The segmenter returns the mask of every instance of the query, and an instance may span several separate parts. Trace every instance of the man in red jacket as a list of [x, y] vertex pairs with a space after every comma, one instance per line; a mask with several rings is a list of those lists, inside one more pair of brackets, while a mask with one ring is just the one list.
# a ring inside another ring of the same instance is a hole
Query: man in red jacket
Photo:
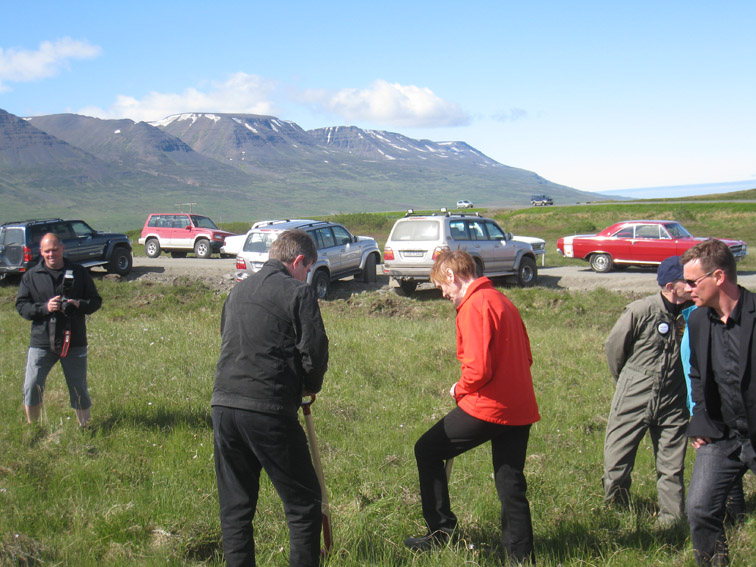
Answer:
[[530, 371], [532, 357], [527, 332], [516, 306], [485, 277], [477, 278], [475, 262], [467, 252], [446, 250], [437, 257], [431, 273], [431, 280], [457, 308], [457, 356], [461, 364], [461, 378], [449, 390], [458, 405], [422, 436], [414, 446], [419, 475], [423, 515], [429, 530], [426, 535], [407, 538], [404, 544], [411, 549], [422, 551], [447, 543], [457, 524], [457, 519], [451, 510], [444, 462], [491, 440], [495, 484], [501, 504], [502, 545], [508, 561], [519, 564], [534, 562], [532, 525], [524, 469], [530, 426], [540, 419]]

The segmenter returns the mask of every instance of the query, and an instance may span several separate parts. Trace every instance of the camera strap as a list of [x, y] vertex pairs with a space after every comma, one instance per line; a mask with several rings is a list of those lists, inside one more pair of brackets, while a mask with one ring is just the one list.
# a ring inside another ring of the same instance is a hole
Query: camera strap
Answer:
[[71, 332], [70, 328], [66, 328], [64, 332], [63, 343], [60, 354], [60, 358], [65, 358], [67, 355], [69, 350], [71, 338]]

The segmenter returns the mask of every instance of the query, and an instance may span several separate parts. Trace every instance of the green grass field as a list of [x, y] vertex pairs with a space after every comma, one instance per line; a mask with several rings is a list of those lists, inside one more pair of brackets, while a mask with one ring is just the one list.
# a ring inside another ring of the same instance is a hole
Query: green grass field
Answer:
[[[81, 432], [75, 422], [59, 367], [49, 377], [43, 421], [40, 428], [25, 425], [20, 394], [30, 325], [14, 312], [15, 286], [0, 285], [0, 353], [0, 411], [5, 423], [0, 434], [0, 565], [143, 566], [222, 565], [209, 403], [219, 345], [219, 319], [224, 295], [187, 280], [170, 285], [96, 280], [105, 304], [89, 321], [89, 377], [93, 403], [91, 427]], [[416, 555], [403, 548], [403, 538], [423, 532], [413, 448], [416, 439], [453, 406], [447, 390], [457, 378], [453, 306], [433, 290], [408, 299], [392, 293], [367, 293], [320, 304], [331, 343], [331, 362], [322, 393], [313, 408], [332, 509], [335, 548], [329, 566], [497, 566], [498, 508], [487, 445], [457, 458], [450, 487], [453, 507], [460, 520], [460, 540], [438, 553]], [[532, 428], [527, 470], [538, 564], [552, 566], [682, 566], [695, 564], [686, 526], [663, 531], [655, 527], [655, 475], [650, 441], [641, 445], [634, 475], [632, 509], [624, 511], [603, 507], [601, 482], [603, 433], [614, 387], [603, 355], [603, 340], [630, 297], [602, 290], [581, 293], [533, 287], [504, 289], [521, 311], [529, 332], [534, 356], [533, 374], [542, 420]], [[553, 238], [589, 222], [602, 229], [610, 213], [592, 208], [571, 218], [557, 208], [495, 213], [509, 231], [537, 236], [548, 233], [550, 264]], [[288, 536], [279, 499], [266, 479], [255, 519], [259, 565], [287, 566]], [[756, 564], [756, 481], [746, 476], [748, 520], [729, 534], [734, 567]], [[732, 212], [727, 220], [693, 209], [691, 222], [682, 221], [694, 234], [716, 230], [753, 243], [754, 211]], [[631, 209], [622, 217], [649, 216], [650, 211]], [[689, 450], [685, 477], [689, 478], [694, 456]]]

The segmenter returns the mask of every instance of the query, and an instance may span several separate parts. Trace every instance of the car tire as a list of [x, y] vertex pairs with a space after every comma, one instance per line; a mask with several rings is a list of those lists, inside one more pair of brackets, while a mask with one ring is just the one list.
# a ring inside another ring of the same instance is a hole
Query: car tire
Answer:
[[131, 253], [125, 247], [118, 247], [113, 250], [107, 269], [108, 272], [117, 274], [121, 276], [126, 276], [131, 270], [133, 261]]
[[537, 267], [534, 259], [528, 256], [522, 258], [517, 272], [517, 285], [521, 287], [532, 287], [536, 285], [537, 279]]
[[599, 254], [592, 254], [590, 261], [590, 265], [593, 270], [598, 273], [605, 273], [611, 271], [613, 266], [613, 262], [611, 256], [605, 253]]
[[484, 274], [484, 269], [483, 264], [481, 259], [475, 258], [475, 269], [476, 277], [482, 277]]
[[156, 238], [149, 238], [145, 243], [145, 253], [147, 257], [151, 258], [155, 258], [159, 257], [161, 252], [161, 248], [159, 242]]
[[324, 270], [320, 268], [313, 276], [311, 284], [315, 292], [318, 299], [323, 300], [327, 298], [330, 288], [330, 278], [328, 273]]
[[205, 259], [211, 257], [212, 251], [209, 241], [203, 238], [196, 241], [194, 247], [194, 252], [196, 257], [201, 259]]
[[412, 295], [415, 292], [418, 285], [418, 281], [414, 280], [398, 280], [400, 290], [403, 295], [408, 296]]
[[377, 261], [375, 254], [370, 254], [367, 258], [365, 263], [365, 267], [363, 271], [362, 278], [364, 283], [369, 284], [375, 283], [377, 279], [376, 270]]
[[178, 259], [182, 258], [186, 258], [187, 254], [187, 252], [173, 251], [170, 253], [172, 258], [176, 258]]

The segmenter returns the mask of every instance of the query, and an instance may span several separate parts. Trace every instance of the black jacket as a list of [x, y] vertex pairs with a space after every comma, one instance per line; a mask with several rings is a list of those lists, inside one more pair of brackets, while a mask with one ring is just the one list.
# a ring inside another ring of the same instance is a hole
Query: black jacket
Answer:
[[[714, 381], [710, 358], [710, 336], [711, 326], [708, 316], [709, 308], [701, 308], [693, 311], [689, 318], [691, 357], [691, 369], [690, 373], [692, 397], [695, 404], [692, 417], [687, 430], [687, 435], [691, 437], [708, 437], [714, 439], [721, 439], [727, 434], [727, 427], [723, 420], [720, 395], [717, 385]], [[739, 373], [741, 380], [741, 391], [745, 405], [749, 436], [755, 448], [756, 446], [756, 337], [754, 333], [756, 322], [756, 295], [741, 287], [741, 324]]]
[[[25, 273], [20, 284], [16, 301], [16, 309], [22, 317], [32, 321], [30, 347], [51, 348], [51, 331], [56, 343], [58, 353], [65, 328], [71, 328], [71, 347], [87, 346], [86, 320], [85, 315], [93, 313], [101, 307], [102, 300], [88, 271], [80, 265], [64, 259], [64, 269], [57, 271], [49, 271], [42, 259]], [[66, 270], [72, 270], [74, 277], [72, 288], [66, 297], [78, 300], [80, 304], [78, 309], [69, 304], [65, 308], [64, 313], [49, 313], [46, 305], [49, 299], [62, 293], [64, 274]]]
[[310, 286], [293, 278], [282, 263], [276, 260], [268, 260], [260, 270], [235, 286], [224, 304], [221, 322], [222, 346], [217, 366], [211, 405], [295, 416], [301, 403], [302, 392], [317, 393], [321, 388], [328, 361], [328, 342], [315, 293]]

